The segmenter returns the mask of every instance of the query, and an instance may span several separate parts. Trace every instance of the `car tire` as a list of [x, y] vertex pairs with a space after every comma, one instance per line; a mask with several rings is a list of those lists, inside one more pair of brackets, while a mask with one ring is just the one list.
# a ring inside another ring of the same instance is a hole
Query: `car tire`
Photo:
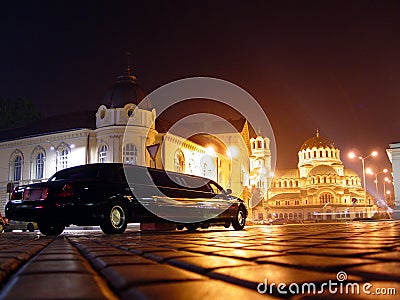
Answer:
[[235, 219], [232, 221], [232, 225], [235, 230], [241, 230], [244, 228], [246, 220], [246, 213], [245, 209], [241, 206], [239, 206], [237, 212]]
[[176, 227], [177, 230], [183, 230], [184, 229], [184, 225], [180, 224], [177, 224]]
[[65, 227], [64, 225], [55, 223], [49, 223], [45, 221], [39, 221], [38, 223], [38, 227], [41, 233], [47, 236], [50, 235], [58, 235], [62, 233], [64, 231]]
[[187, 224], [186, 227], [188, 231], [192, 231], [192, 232], [197, 230], [198, 226], [197, 224]]
[[32, 223], [28, 223], [27, 226], [27, 230], [30, 232], [34, 232], [34, 225]]
[[121, 234], [126, 230], [128, 221], [128, 210], [126, 205], [120, 201], [116, 201], [111, 205], [106, 208], [104, 215], [104, 219], [101, 223], [100, 226], [102, 230], [105, 234]]

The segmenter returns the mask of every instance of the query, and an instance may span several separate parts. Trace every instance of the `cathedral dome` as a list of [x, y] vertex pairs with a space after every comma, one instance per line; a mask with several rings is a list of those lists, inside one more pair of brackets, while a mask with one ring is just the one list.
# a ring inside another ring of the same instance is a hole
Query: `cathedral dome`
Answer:
[[309, 173], [308, 175], [310, 176], [321, 175], [337, 175], [337, 173], [331, 166], [325, 165], [321, 165], [314, 167]]
[[327, 148], [325, 147], [331, 148], [335, 148], [334, 143], [329, 139], [320, 135], [318, 129], [315, 136], [309, 139], [304, 142], [300, 149], [300, 151], [307, 149], [311, 149], [315, 147], [318, 148]]
[[117, 80], [106, 93], [104, 99], [104, 103], [111, 108], [120, 108], [125, 106], [126, 104], [131, 103], [137, 105], [144, 99], [143, 103], [140, 106], [141, 108], [151, 110], [151, 104], [149, 99], [145, 99], [146, 95], [143, 89], [137, 84], [135, 76], [131, 75], [129, 66], [126, 73], [126, 74], [118, 77]]

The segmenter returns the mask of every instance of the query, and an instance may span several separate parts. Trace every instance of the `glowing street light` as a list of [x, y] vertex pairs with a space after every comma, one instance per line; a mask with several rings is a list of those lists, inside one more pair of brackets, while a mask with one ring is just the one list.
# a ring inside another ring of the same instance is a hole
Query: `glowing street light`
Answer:
[[[377, 151], [373, 151], [368, 155], [364, 157], [362, 156], [358, 156], [358, 159], [360, 159], [362, 163], [363, 176], [364, 194], [364, 199], [365, 211], [368, 218], [367, 207], [367, 201], [366, 182], [365, 171], [366, 173], [365, 166], [365, 160], [370, 157], [375, 157], [379, 154], [378, 153]], [[357, 157], [354, 152], [350, 152], [348, 156], [351, 159]]]
[[[368, 168], [366, 170], [367, 175], [368, 174], [373, 175], [375, 176], [375, 180], [376, 194], [377, 200], [379, 199], [378, 188], [378, 175], [383, 173], [387, 173], [388, 172], [388, 168], [387, 170], [386, 168], [379, 172], [373, 172], [372, 169]], [[383, 193], [385, 194], [385, 192]], [[384, 196], [385, 199], [385, 195]]]

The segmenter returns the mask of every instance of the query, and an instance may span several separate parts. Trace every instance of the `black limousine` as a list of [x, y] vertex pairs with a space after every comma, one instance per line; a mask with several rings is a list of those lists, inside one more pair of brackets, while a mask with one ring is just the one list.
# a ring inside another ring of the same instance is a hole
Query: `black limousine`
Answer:
[[57, 235], [62, 233], [66, 226], [74, 225], [83, 226], [100, 226], [103, 232], [107, 234], [124, 233], [128, 223], [134, 222], [143, 223], [174, 223], [179, 231], [185, 227], [189, 230], [194, 230], [199, 227], [204, 228], [213, 225], [232, 226], [236, 230], [243, 230], [248, 212], [242, 200], [232, 195], [230, 189], [226, 191], [214, 181], [206, 178], [139, 166], [126, 165], [118, 163], [97, 163], [68, 168], [55, 173], [48, 181], [16, 187], [12, 193], [5, 209], [6, 217], [11, 220], [31, 222], [37, 222], [39, 230], [45, 235]]

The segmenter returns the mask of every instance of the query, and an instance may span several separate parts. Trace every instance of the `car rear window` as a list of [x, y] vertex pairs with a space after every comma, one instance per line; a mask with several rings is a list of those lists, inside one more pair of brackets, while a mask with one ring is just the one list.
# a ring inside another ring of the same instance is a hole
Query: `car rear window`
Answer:
[[62, 180], [81, 179], [97, 179], [98, 177], [99, 170], [98, 166], [92, 165], [94, 166], [87, 165], [86, 166], [77, 168], [65, 169], [67, 170], [60, 171], [53, 175], [49, 180], [50, 181]]

